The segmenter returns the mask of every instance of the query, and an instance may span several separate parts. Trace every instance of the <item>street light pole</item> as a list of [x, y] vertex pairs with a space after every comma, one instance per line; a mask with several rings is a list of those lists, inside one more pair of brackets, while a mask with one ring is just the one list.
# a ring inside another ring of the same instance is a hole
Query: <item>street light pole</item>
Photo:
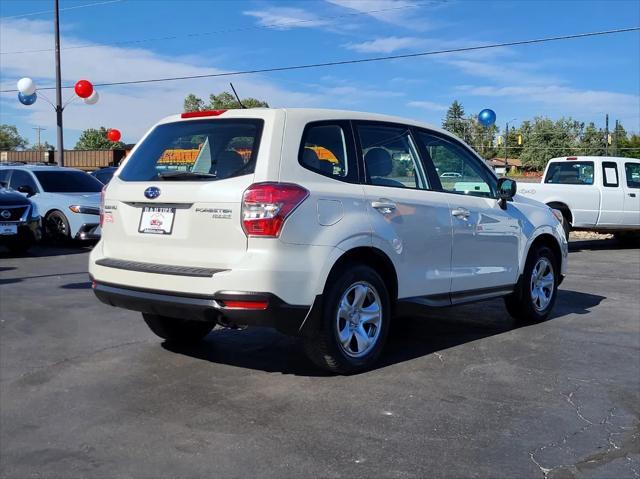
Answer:
[[515, 117], [507, 122], [506, 123], [505, 144], [505, 159], [504, 163], [505, 167], [505, 175], [503, 176], [507, 176], [508, 170], [508, 141], [509, 127], [509, 123], [515, 121], [516, 119]]
[[35, 129], [37, 133], [37, 140], [38, 150], [39, 152], [42, 148], [41, 147], [41, 131], [46, 130], [45, 128], [39, 127], [33, 127], [34, 131]]
[[60, 50], [59, 10], [59, 0], [54, 0], [54, 6], [55, 50], [56, 87], [56, 104], [55, 108], [57, 121], [57, 161], [59, 166], [64, 166], [63, 126], [63, 113], [61, 79]]

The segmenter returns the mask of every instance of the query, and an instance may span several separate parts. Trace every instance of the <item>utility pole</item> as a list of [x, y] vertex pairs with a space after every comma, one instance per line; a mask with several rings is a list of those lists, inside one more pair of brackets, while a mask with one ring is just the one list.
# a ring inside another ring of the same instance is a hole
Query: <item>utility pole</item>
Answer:
[[54, 0], [54, 6], [55, 50], [56, 87], [56, 106], [55, 108], [57, 120], [57, 161], [59, 166], [64, 166], [63, 126], [63, 109], [62, 102], [61, 79], [60, 50], [59, 8], [59, 0]]
[[609, 116], [610, 115], [606, 114], [605, 121], [605, 156], [609, 156]]
[[37, 134], [37, 139], [38, 151], [40, 151], [42, 150], [41, 145], [41, 134], [40, 136], [41, 131], [47, 130], [45, 129], [47, 128], [37, 127], [33, 127], [32, 129], [36, 130]]
[[615, 155], [619, 157], [618, 144], [619, 120], [616, 120], [614, 134], [614, 143]]
[[506, 125], [505, 144], [505, 175], [503, 176], [507, 176], [508, 170], [508, 142], [509, 128], [509, 124], [507, 121]]

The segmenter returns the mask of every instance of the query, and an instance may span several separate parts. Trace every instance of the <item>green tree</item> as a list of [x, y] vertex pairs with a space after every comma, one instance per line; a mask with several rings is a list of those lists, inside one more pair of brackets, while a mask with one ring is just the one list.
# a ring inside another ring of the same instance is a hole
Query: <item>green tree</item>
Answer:
[[523, 146], [520, 158], [525, 168], [536, 170], [542, 170], [550, 158], [571, 155], [579, 152], [580, 142], [584, 128], [584, 124], [569, 118], [562, 118], [556, 121], [541, 117], [537, 117], [531, 122], [523, 122], [520, 128], [523, 134]]
[[55, 147], [47, 142], [46, 140], [39, 145], [37, 143], [33, 145], [28, 148], [30, 150], [38, 151], [39, 150], [45, 151], [50, 150], [55, 150]]
[[442, 128], [450, 132], [460, 138], [466, 140], [469, 136], [468, 132], [469, 128], [467, 121], [464, 117], [465, 114], [464, 107], [455, 99], [448, 109], [442, 124]]
[[11, 150], [24, 149], [29, 144], [28, 140], [20, 135], [15, 125], [1, 124], [0, 127], [0, 150]]
[[631, 158], [640, 158], [640, 135], [636, 134], [632, 134], [629, 138], [620, 143], [620, 156]]
[[[209, 95], [209, 103], [205, 105], [204, 101], [193, 94], [188, 94], [184, 101], [184, 111], [190, 112], [195, 111], [222, 109], [237, 109], [241, 107], [233, 94], [226, 91], [224, 91], [217, 95], [213, 94]], [[251, 97], [240, 100], [246, 108], [269, 107], [268, 103]]]
[[200, 98], [197, 97], [193, 94], [188, 94], [184, 101], [184, 108], [183, 106], [185, 112], [190, 112], [199, 111], [204, 109], [204, 101]]
[[594, 123], [590, 122], [583, 131], [579, 143], [579, 150], [581, 155], [590, 156], [601, 156], [605, 154], [605, 132], [601, 129], [596, 127]]
[[107, 137], [107, 133], [108, 129], [104, 127], [100, 127], [99, 129], [90, 128], [83, 131], [74, 147], [75, 150], [103, 150], [124, 149], [125, 145], [121, 141], [115, 142], [110, 141]]

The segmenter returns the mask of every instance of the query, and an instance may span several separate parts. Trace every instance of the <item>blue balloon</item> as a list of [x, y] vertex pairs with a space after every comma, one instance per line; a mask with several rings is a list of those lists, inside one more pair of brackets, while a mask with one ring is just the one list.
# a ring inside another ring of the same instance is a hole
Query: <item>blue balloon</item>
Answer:
[[37, 94], [35, 91], [33, 94], [29, 95], [25, 95], [22, 93], [18, 93], [18, 98], [21, 103], [28, 106], [33, 104], [36, 102], [37, 98]]
[[489, 109], [483, 109], [478, 115], [478, 120], [482, 125], [486, 127], [490, 126], [494, 124], [496, 120], [496, 114], [493, 110]]

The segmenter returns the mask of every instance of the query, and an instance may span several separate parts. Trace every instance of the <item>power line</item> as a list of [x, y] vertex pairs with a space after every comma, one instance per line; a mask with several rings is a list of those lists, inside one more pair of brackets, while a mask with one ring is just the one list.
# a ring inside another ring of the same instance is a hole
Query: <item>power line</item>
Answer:
[[[72, 10], [82, 8], [102, 5], [121, 2], [125, 0], [106, 0], [104, 1], [96, 2], [88, 4], [78, 5], [69, 7], [61, 8], [60, 11]], [[43, 14], [56, 13], [52, 10], [48, 10], [46, 11], [41, 11], [22, 14], [14, 15], [12, 16], [0, 17], [0, 21], [4, 21], [4, 20], [23, 17]]]
[[[640, 26], [618, 29], [558, 36], [474, 46], [396, 55], [367, 58], [297, 65], [227, 72], [197, 75], [113, 82], [97, 83], [93, 85], [99, 87], [125, 85], [154, 83], [194, 79], [224, 77], [242, 75], [288, 71], [356, 64], [429, 56], [444, 54], [483, 50], [503, 47], [542, 43], [556, 41], [615, 34], [640, 30]], [[9, 90], [0, 90], [0, 93], [9, 93], [18, 92], [17, 88]], [[43, 87], [38, 90], [50, 90], [56, 87]], [[73, 88], [73, 85], [66, 85], [65, 89]]]
[[[116, 42], [97, 44], [86, 44], [62, 48], [61, 50], [68, 50], [92, 48], [133, 44], [161, 41], [173, 40], [181, 38], [190, 38], [245, 31], [259, 29], [267, 29], [312, 23], [320, 21], [332, 20], [350, 17], [401, 10], [422, 7], [421, 3], [381, 9], [357, 12], [333, 16], [317, 17], [312, 19], [298, 20], [261, 25], [256, 25], [206, 32], [198, 32], [181, 35], [175, 35], [151, 38], [126, 40]], [[0, 55], [20, 54], [31, 53], [50, 52], [54, 49], [33, 49], [20, 51], [0, 52]]]

